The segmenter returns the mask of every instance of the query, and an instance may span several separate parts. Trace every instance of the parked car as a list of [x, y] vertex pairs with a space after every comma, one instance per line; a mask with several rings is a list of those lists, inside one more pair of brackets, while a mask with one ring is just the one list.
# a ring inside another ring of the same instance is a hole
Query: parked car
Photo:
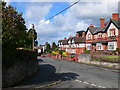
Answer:
[[42, 54], [41, 57], [46, 57], [47, 55], [46, 54]]
[[74, 61], [78, 61], [78, 58], [74, 57], [72, 57], [73, 62]]

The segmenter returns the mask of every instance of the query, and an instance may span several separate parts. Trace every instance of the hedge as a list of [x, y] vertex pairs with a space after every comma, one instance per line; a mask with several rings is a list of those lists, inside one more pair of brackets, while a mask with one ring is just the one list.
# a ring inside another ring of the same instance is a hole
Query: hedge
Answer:
[[[9, 68], [15, 64], [21, 62], [28, 62], [34, 60], [38, 59], [37, 58], [37, 52], [34, 50], [19, 50], [19, 49], [15, 51], [14, 54], [7, 54], [5, 56], [5, 53], [3, 57], [2, 58], [2, 67], [7, 68]], [[9, 55], [11, 56], [6, 56]], [[12, 53], [12, 51], [10, 52]]]

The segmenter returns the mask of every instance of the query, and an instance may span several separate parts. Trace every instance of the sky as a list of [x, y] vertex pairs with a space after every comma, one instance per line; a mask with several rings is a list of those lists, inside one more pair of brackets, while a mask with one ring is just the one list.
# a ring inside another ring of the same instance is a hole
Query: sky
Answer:
[[23, 16], [26, 21], [26, 25], [28, 29], [31, 28], [31, 23], [33, 23], [35, 24], [35, 28], [37, 32], [38, 36], [38, 40], [39, 44], [45, 44], [46, 41], [50, 43], [55, 42], [57, 43], [58, 40], [64, 39], [64, 37], [70, 38], [68, 37], [73, 36], [75, 36], [75, 33], [78, 31], [85, 30], [86, 32], [87, 27], [92, 24], [97, 27], [99, 27], [99, 19], [102, 17], [104, 17], [107, 22], [110, 18], [111, 18], [112, 14], [118, 12], [118, 1], [120, 0], [105, 1], [107, 0], [101, 0], [98, 2], [97, 2], [94, 0], [86, 0], [85, 2], [81, 1], [77, 4], [60, 14], [52, 19], [45, 22], [42, 22], [45, 20], [59, 12], [69, 6], [75, 2], [71, 1], [73, 2], [40, 2], [37, 0], [35, 3], [33, 0], [29, 0], [29, 2], [25, 2], [21, 0], [18, 2], [14, 2], [13, 0], [7, 0], [9, 6], [9, 4], [16, 8], [16, 9], [20, 14], [22, 11], [23, 15]]

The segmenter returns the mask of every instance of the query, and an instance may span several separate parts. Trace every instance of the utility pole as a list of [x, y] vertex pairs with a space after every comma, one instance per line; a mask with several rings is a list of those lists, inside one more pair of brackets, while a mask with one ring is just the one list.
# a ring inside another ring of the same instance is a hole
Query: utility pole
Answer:
[[33, 51], [34, 49], [34, 24], [32, 24], [32, 28], [33, 32], [32, 30], [33, 36], [33, 43], [32, 41]]

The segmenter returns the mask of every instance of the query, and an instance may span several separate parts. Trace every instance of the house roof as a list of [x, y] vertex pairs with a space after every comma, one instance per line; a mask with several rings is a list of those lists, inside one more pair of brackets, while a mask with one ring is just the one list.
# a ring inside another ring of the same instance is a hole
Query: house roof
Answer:
[[94, 27], [90, 28], [92, 27], [88, 27], [86, 33], [88, 30], [92, 33], [90, 34], [94, 34], [98, 28]]
[[67, 45], [68, 44], [68, 40], [59, 40], [58, 43], [62, 43], [63, 45]]
[[68, 40], [62, 40], [62, 44], [65, 45], [69, 44], [68, 43]]
[[112, 22], [119, 30], [120, 28], [120, 19], [118, 20], [111, 20], [105, 23], [105, 28], [95, 27], [92, 28], [90, 27], [89, 26], [86, 32], [89, 30], [91, 33], [92, 35], [93, 33], [93, 35], [98, 33], [101, 32], [101, 33], [106, 32]]
[[74, 41], [75, 44], [87, 42], [86, 41], [85, 35], [84, 37], [75, 37], [71, 38], [75, 40]]

